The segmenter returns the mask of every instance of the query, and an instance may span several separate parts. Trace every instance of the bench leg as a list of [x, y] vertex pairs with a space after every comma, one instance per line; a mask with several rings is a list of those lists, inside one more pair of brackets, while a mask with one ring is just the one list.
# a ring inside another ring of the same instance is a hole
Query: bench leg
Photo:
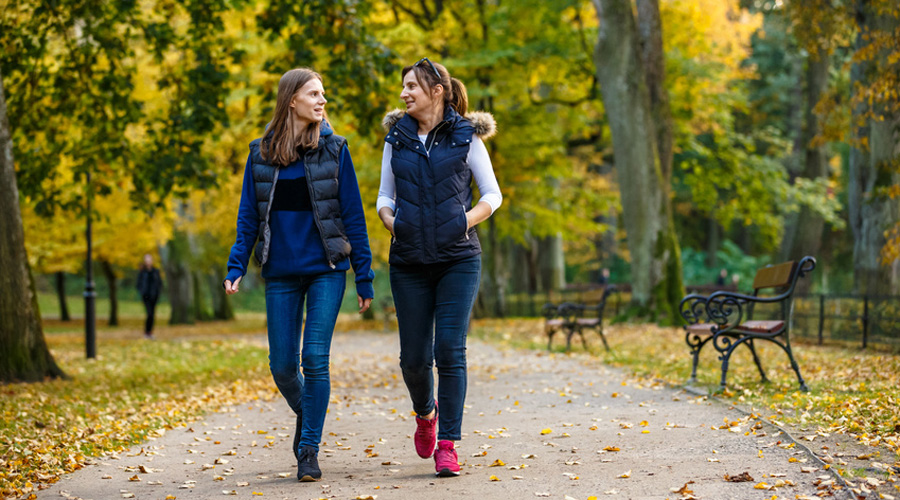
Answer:
[[720, 389], [724, 391], [726, 388], [726, 380], [729, 363], [730, 356], [733, 352], [735, 348], [740, 344], [734, 342], [721, 356], [722, 361], [721, 374]]
[[590, 349], [586, 341], [586, 338], [581, 328], [578, 329], [578, 334], [580, 335], [583, 346], [584, 347], [585, 351], [590, 352]]
[[794, 370], [797, 376], [800, 386], [800, 390], [804, 392], [809, 392], [809, 389], [799, 370], [799, 366], [794, 357], [792, 351], [789, 340], [786, 336], [785, 344], [782, 347], [788, 355], [792, 369]]
[[575, 329], [571, 328], [566, 332], [566, 353], [570, 352], [571, 348], [571, 340], [575, 333]]
[[552, 340], [553, 336], [556, 332], [556, 329], [552, 328], [547, 328], [545, 331], [548, 338], [547, 351], [551, 351]]
[[761, 365], [761, 363], [756, 351], [753, 341], [749, 339], [746, 343], [752, 354], [755, 363], [761, 376], [761, 381], [764, 383], [768, 383], [769, 381]]
[[702, 345], [702, 344], [691, 348], [692, 362], [692, 368], [690, 378], [687, 383], [693, 384], [697, 384], [697, 379], [696, 374], [699, 361], [699, 355]]
[[607, 341], [605, 337], [602, 325], [601, 325], [599, 326], [598, 327], [598, 333], [606, 350], [606, 351], [610, 351]]

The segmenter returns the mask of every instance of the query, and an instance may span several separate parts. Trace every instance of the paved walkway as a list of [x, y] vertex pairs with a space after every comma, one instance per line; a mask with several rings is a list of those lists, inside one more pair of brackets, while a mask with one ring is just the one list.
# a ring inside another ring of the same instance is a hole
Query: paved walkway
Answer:
[[[206, 499], [223, 497], [293, 499], [423, 499], [468, 498], [511, 499], [546, 498], [584, 500], [590, 497], [621, 499], [733, 499], [810, 498], [832, 478], [806, 453], [773, 428], [756, 424], [728, 406], [660, 385], [647, 385], [585, 357], [556, 355], [527, 351], [503, 351], [478, 341], [469, 341], [470, 378], [463, 440], [458, 443], [462, 474], [459, 478], [434, 478], [433, 461], [416, 457], [411, 438], [415, 424], [397, 363], [398, 343], [395, 334], [359, 333], [337, 334], [333, 348], [333, 390], [319, 460], [325, 477], [318, 483], [298, 483], [291, 447], [294, 416], [282, 399], [227, 407], [186, 428], [178, 428], [116, 457], [105, 457], [37, 494], [37, 499]], [[724, 477], [746, 473], [754, 480], [747, 482], [726, 482]], [[757, 489], [761, 483], [777, 489]]]

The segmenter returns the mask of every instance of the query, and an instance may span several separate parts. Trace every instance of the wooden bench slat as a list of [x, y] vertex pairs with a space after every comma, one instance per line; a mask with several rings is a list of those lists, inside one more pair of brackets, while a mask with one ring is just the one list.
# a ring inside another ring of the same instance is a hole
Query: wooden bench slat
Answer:
[[781, 330], [784, 327], [785, 321], [757, 321], [747, 321], [740, 324], [737, 328], [748, 331], [759, 333], [773, 333]]
[[788, 261], [781, 264], [765, 267], [758, 270], [755, 276], [753, 284], [753, 288], [757, 290], [765, 288], [772, 288], [788, 286], [793, 278], [796, 266], [796, 262], [792, 261]]

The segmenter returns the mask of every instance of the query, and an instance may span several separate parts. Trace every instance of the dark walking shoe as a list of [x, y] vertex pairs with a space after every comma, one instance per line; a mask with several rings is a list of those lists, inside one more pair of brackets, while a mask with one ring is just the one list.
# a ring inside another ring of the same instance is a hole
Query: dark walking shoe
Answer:
[[300, 482], [311, 482], [318, 481], [321, 477], [321, 471], [318, 464], [317, 457], [317, 451], [311, 446], [305, 446], [299, 452], [297, 477]]
[[292, 448], [295, 459], [299, 461], [299, 443], [301, 438], [302, 422], [302, 412], [296, 416], [296, 424], [295, 431]]
[[436, 441], [437, 412], [435, 411], [433, 418], [431, 420], [425, 419], [417, 415], [415, 419], [417, 426], [414, 436], [414, 441], [417, 454], [424, 459], [430, 458], [433, 454], [435, 449]]
[[436, 476], [441, 477], [452, 477], [459, 476], [460, 472], [460, 467], [458, 461], [458, 456], [452, 441], [446, 440], [441, 440], [438, 444], [438, 448], [434, 453]]

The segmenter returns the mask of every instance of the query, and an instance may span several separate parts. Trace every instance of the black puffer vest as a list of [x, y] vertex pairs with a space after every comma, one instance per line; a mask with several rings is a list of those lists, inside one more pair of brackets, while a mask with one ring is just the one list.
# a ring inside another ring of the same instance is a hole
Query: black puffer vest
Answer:
[[[338, 181], [340, 162], [340, 154], [346, 143], [345, 138], [330, 133], [330, 129], [323, 125], [323, 133], [320, 137], [318, 147], [305, 153], [303, 160], [307, 184], [309, 188], [312, 210], [330, 266], [334, 268], [336, 263], [350, 256], [351, 248], [341, 216], [341, 209], [338, 197], [339, 191]], [[279, 169], [262, 158], [260, 151], [261, 138], [250, 143], [252, 176], [254, 181], [259, 219], [259, 234], [254, 253], [257, 262], [261, 267], [268, 259], [271, 234], [269, 225], [270, 199], [278, 179]]]
[[391, 167], [395, 177], [396, 205], [393, 240], [389, 260], [390, 264], [413, 265], [452, 261], [480, 254], [481, 248], [475, 228], [467, 229], [466, 213], [472, 206], [472, 173], [467, 163], [469, 148], [475, 129], [472, 123], [448, 107], [443, 119], [430, 134], [426, 142], [429, 149], [417, 138], [418, 123], [410, 116], [405, 114], [391, 127], [385, 139], [392, 147]]

